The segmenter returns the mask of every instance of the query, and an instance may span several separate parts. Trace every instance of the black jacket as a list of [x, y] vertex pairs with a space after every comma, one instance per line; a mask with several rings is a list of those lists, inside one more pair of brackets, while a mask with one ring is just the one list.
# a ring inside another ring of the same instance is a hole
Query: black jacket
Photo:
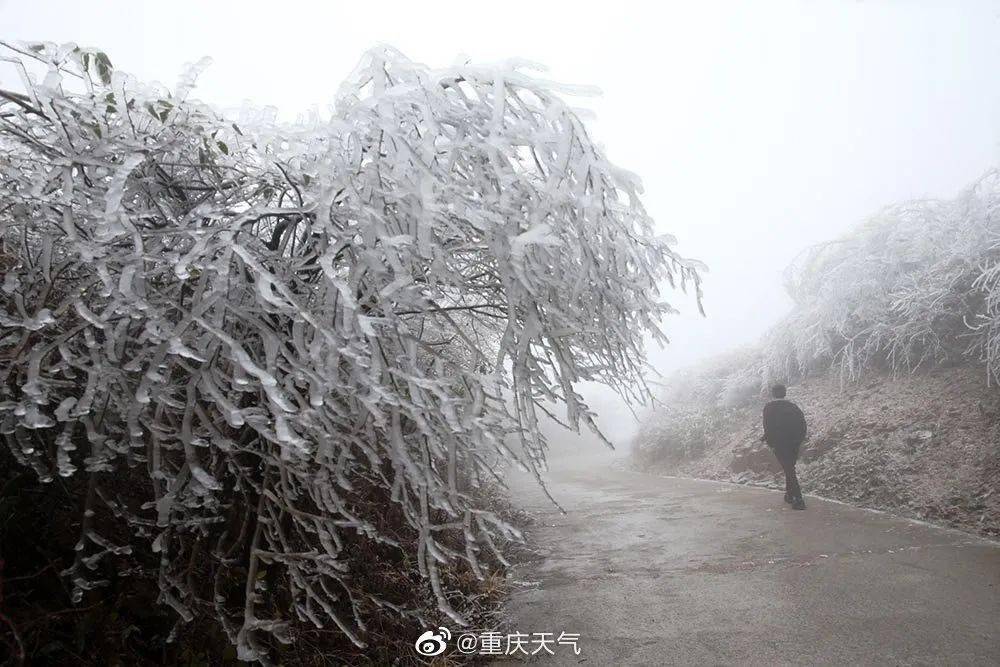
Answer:
[[773, 448], [786, 448], [797, 447], [805, 440], [807, 432], [806, 422], [802, 411], [793, 403], [785, 399], [777, 399], [769, 402], [764, 406], [763, 415], [764, 440]]

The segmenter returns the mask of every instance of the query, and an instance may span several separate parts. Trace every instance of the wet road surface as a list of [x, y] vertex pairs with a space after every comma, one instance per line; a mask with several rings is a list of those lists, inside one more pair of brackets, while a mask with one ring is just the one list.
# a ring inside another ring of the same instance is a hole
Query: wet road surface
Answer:
[[513, 577], [525, 584], [511, 597], [512, 631], [579, 633], [579, 656], [566, 644], [534, 657], [545, 664], [630, 665], [942, 665], [1000, 665], [1000, 545], [977, 537], [809, 497], [807, 511], [791, 511], [779, 492], [712, 482], [661, 477], [619, 470], [577, 467], [549, 474], [549, 489], [569, 514], [560, 514], [527, 476], [511, 479], [514, 501], [533, 515], [536, 523], [527, 532], [537, 554], [513, 570]]

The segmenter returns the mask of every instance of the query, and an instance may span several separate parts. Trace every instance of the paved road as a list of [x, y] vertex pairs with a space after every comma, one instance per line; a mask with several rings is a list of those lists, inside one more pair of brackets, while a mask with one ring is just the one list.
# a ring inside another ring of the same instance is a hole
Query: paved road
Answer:
[[544, 664], [631, 665], [785, 665], [927, 665], [1000, 665], [1000, 545], [972, 536], [807, 497], [807, 512], [787, 510], [779, 492], [703, 481], [665, 478], [623, 471], [577, 468], [551, 474], [550, 489], [569, 513], [562, 516], [526, 478], [512, 480], [516, 501], [538, 519], [529, 533], [540, 554], [515, 570], [514, 577], [530, 584], [512, 597], [513, 628], [521, 632], [580, 633], [579, 657], [567, 646], [553, 646], [556, 656], [545, 656]]

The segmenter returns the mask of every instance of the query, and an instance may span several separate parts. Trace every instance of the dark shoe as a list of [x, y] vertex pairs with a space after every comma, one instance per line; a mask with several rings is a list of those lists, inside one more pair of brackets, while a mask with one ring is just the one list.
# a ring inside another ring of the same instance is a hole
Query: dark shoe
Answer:
[[799, 498], [795, 498], [791, 501], [792, 509], [795, 510], [805, 510], [806, 508], [805, 504], [802, 498], [798, 497]]

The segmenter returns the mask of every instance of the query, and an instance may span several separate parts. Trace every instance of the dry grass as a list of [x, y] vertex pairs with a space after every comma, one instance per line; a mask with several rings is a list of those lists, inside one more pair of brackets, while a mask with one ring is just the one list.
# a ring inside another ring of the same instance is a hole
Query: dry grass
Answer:
[[[51, 484], [39, 485], [33, 473], [14, 465], [5, 448], [0, 448], [0, 557], [4, 562], [0, 575], [0, 664], [74, 665], [238, 665], [234, 648], [208, 616], [180, 626], [177, 641], [167, 642], [177, 617], [159, 604], [157, 581], [140, 576], [138, 567], [132, 572], [112, 569], [102, 573], [110, 579], [110, 586], [90, 591], [79, 604], [72, 604], [68, 584], [58, 573], [72, 563], [80, 513], [74, 499], [80, 497], [76, 479], [58, 479]], [[426, 628], [451, 624], [434, 608], [428, 585], [405, 566], [405, 551], [375, 548], [371, 542], [359, 539], [352, 552], [352, 572], [361, 587], [378, 591], [384, 600], [414, 610], [404, 615], [366, 603], [360, 611], [366, 626], [367, 649], [358, 649], [335, 627], [320, 629], [301, 623], [294, 625], [292, 646], [273, 646], [278, 663], [306, 667], [325, 665], [427, 665], [413, 650], [413, 642]], [[492, 558], [484, 558], [486, 579], [480, 581], [462, 560], [442, 568], [442, 578], [453, 606], [471, 619], [473, 628], [494, 630], [503, 624], [502, 605], [509, 591], [504, 566]], [[507, 521], [521, 522], [497, 489], [489, 489], [483, 496]], [[406, 545], [408, 527], [388, 510], [384, 519]], [[451, 665], [470, 662], [458, 654], [430, 664]], [[501, 544], [500, 548], [513, 554], [516, 544]], [[279, 589], [283, 583], [277, 579], [272, 586]]]
[[[789, 397], [801, 406], [809, 421], [810, 435], [800, 458], [799, 475], [805, 491], [872, 508], [889, 510], [902, 515], [929, 520], [985, 535], [1000, 536], [1000, 390], [987, 386], [981, 367], [951, 367], [894, 378], [883, 374], [873, 375], [865, 381], [844, 387], [832, 376], [811, 377], [789, 389]], [[711, 431], [700, 435], [709, 443], [695, 455], [678, 456], [679, 443], [649, 443], [637, 456], [641, 462], [681, 474], [772, 486], [781, 485], [780, 471], [770, 451], [760, 441], [760, 403], [732, 410], [713, 409], [718, 413]]]

